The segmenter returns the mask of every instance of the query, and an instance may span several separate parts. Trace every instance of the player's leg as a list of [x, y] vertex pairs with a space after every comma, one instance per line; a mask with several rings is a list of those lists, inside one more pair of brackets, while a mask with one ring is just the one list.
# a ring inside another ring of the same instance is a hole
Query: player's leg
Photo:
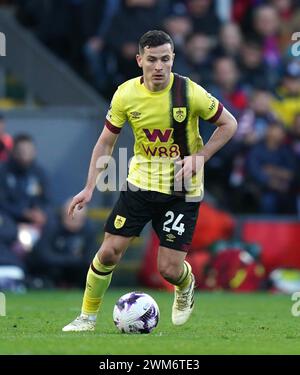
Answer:
[[160, 246], [158, 254], [158, 268], [163, 277], [172, 284], [174, 285], [174, 301], [172, 311], [172, 320], [173, 324], [178, 325], [184, 324], [189, 318], [193, 310], [194, 304], [194, 278], [190, 264], [185, 260], [186, 254], [190, 247], [199, 209], [199, 202], [186, 202], [184, 198], [171, 196], [166, 198], [158, 197], [158, 199], [165, 199], [165, 204], [160, 206], [164, 207], [157, 210], [152, 222], [155, 230], [160, 240]]
[[139, 235], [144, 226], [150, 219], [149, 200], [145, 199], [148, 193], [146, 192], [126, 190], [121, 191], [120, 196], [107, 220], [105, 227], [105, 236], [104, 241], [99, 251], [94, 258], [88, 272], [86, 287], [83, 300], [82, 309], [82, 314], [73, 322], [62, 329], [65, 331], [94, 330], [95, 326], [96, 316], [106, 291], [110, 283], [113, 271], [116, 265], [119, 261], [133, 238]]
[[113, 272], [114, 269], [119, 262], [122, 256], [125, 252], [134, 237], [126, 237], [105, 233], [105, 237], [101, 247], [95, 256], [90, 266], [87, 276], [86, 288], [84, 294], [82, 308], [82, 313], [91, 316], [96, 316], [98, 312], [105, 293], [110, 284]]
[[105, 233], [104, 240], [99, 250], [96, 254], [88, 270], [85, 289], [82, 306], [81, 315], [62, 329], [66, 332], [71, 331], [90, 331], [95, 329], [97, 314], [103, 301], [104, 295], [110, 284], [113, 271], [128, 247], [134, 237], [126, 237]]
[[161, 275], [169, 282], [174, 285], [174, 301], [172, 309], [172, 321], [174, 325], [182, 325], [189, 319], [194, 307], [194, 293], [195, 281], [190, 264], [185, 260], [186, 252], [172, 249], [166, 247], [160, 246], [158, 254], [158, 269]]

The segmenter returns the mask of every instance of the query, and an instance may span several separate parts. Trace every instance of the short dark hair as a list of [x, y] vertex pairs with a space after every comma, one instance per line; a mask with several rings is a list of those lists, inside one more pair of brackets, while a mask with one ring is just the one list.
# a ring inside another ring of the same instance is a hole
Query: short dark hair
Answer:
[[20, 143], [24, 142], [28, 142], [34, 144], [34, 141], [31, 135], [25, 133], [21, 133], [14, 136], [14, 147]]
[[147, 47], [155, 47], [160, 46], [166, 44], [170, 44], [173, 51], [174, 49], [174, 45], [173, 41], [169, 35], [163, 31], [161, 30], [151, 30], [142, 35], [142, 36], [139, 41], [139, 52], [142, 53], [144, 52], [144, 48]]

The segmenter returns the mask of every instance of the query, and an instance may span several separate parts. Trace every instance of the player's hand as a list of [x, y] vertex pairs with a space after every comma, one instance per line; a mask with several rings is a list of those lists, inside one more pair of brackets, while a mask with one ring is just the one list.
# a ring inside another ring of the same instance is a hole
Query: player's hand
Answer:
[[182, 166], [182, 167], [177, 173], [175, 176], [175, 180], [178, 181], [182, 180], [183, 178], [185, 179], [189, 179], [202, 169], [204, 165], [204, 156], [194, 155], [190, 155], [181, 160], [177, 161], [176, 164], [178, 166]]
[[74, 217], [74, 211], [76, 207], [79, 211], [80, 210], [91, 200], [92, 196], [92, 191], [87, 189], [83, 189], [82, 191], [75, 196], [73, 198], [68, 209], [68, 215]]

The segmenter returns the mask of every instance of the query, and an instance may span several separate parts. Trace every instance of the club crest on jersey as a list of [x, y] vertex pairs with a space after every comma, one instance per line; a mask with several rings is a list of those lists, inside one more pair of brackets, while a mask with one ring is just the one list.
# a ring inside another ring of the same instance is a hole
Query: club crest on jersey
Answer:
[[116, 229], [119, 229], [123, 227], [126, 221], [126, 218], [118, 215], [116, 215], [116, 217], [114, 221], [114, 225]]
[[186, 107], [175, 107], [177, 108], [173, 108], [173, 116], [176, 121], [180, 123], [184, 121], [186, 117], [187, 114]]

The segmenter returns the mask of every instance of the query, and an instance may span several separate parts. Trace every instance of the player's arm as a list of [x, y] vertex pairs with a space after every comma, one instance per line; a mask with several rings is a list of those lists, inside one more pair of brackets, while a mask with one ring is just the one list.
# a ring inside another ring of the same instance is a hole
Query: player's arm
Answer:
[[223, 107], [221, 114], [218, 118], [214, 123], [217, 127], [217, 128], [212, 135], [206, 144], [202, 148], [198, 153], [185, 158], [177, 163], [183, 166], [180, 170], [175, 177], [179, 181], [184, 175], [187, 179], [190, 177], [202, 168], [204, 163], [207, 161], [230, 140], [234, 134], [237, 128], [237, 122], [233, 115], [227, 110]]
[[237, 129], [237, 122], [233, 115], [225, 108], [224, 106], [220, 116], [214, 123], [217, 127], [217, 128], [212, 135], [208, 141], [197, 155], [205, 157], [204, 158], [205, 163], [232, 138]]
[[87, 180], [86, 184], [83, 190], [75, 196], [73, 198], [69, 207], [68, 214], [74, 216], [74, 210], [76, 206], [80, 210], [84, 205], [90, 201], [94, 190], [96, 185], [97, 176], [105, 169], [105, 165], [101, 168], [97, 168], [97, 161], [102, 157], [106, 156], [111, 156], [114, 146], [119, 134], [113, 132], [106, 126], [105, 126], [93, 150], [90, 163]]

